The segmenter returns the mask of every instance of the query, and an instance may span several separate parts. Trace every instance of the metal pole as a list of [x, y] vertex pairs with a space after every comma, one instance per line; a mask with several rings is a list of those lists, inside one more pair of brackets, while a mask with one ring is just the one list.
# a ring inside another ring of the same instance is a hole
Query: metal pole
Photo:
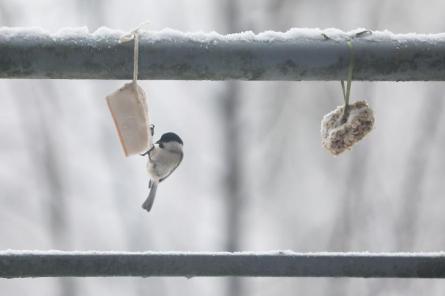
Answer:
[[296, 253], [282, 252], [260, 253], [199, 253], [163, 252], [131, 253], [105, 252], [67, 252], [5, 251], [0, 253], [0, 278], [53, 277], [90, 277], [135, 276], [145, 277], [158, 276], [182, 276], [186, 277], [203, 276], [213, 277], [228, 276], [285, 277], [333, 277], [398, 278], [445, 278], [445, 253], [400, 254], [342, 253]]
[[[295, 29], [285, 33], [265, 33], [257, 35], [250, 33], [223, 36], [215, 33], [205, 34], [196, 33], [188, 34], [169, 30], [142, 33], [140, 43], [140, 64], [139, 79], [184, 80], [339, 80], [346, 78], [350, 52], [346, 43], [351, 34], [335, 32], [330, 35], [334, 38], [325, 38], [319, 30], [301, 30]], [[128, 43], [122, 44], [117, 41], [123, 32], [104, 30], [93, 33], [83, 32], [72, 34], [50, 34], [37, 30], [0, 28], [0, 78], [50, 78], [73, 79], [131, 79], [133, 58], [132, 44]], [[400, 35], [382, 32], [372, 32], [352, 39], [355, 55], [354, 80], [397, 81], [445, 81], [445, 34], [417, 35]]]

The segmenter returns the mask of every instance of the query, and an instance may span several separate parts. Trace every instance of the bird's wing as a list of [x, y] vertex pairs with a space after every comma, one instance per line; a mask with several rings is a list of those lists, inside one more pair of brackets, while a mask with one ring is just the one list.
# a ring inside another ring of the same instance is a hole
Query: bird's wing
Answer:
[[175, 167], [170, 171], [168, 175], [160, 179], [159, 182], [161, 182], [171, 175], [176, 169], [179, 166], [183, 159], [184, 154], [182, 152], [180, 159]]

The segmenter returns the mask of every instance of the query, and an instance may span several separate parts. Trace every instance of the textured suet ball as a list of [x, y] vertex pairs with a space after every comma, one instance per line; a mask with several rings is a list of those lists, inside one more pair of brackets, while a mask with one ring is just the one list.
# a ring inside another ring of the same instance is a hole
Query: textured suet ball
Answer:
[[332, 155], [338, 155], [346, 150], [350, 150], [352, 146], [366, 136], [372, 129], [375, 121], [372, 109], [368, 105], [366, 101], [357, 101], [349, 105], [349, 113], [345, 122], [342, 122], [342, 118], [344, 106], [339, 106], [334, 110], [323, 117], [321, 124], [321, 130], [322, 146], [326, 148]]

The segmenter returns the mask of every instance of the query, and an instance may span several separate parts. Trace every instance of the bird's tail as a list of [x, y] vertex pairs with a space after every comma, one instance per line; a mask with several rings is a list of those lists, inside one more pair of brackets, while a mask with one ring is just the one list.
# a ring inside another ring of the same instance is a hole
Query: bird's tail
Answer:
[[153, 205], [156, 194], [157, 187], [158, 185], [158, 181], [154, 181], [150, 180], [150, 190], [149, 194], [147, 198], [142, 205], [142, 208], [148, 211], [148, 213], [151, 209]]

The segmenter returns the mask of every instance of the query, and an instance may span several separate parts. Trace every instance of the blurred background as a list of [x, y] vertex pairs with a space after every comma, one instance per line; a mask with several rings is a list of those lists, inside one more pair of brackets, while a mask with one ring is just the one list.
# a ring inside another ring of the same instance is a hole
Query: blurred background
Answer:
[[[123, 155], [104, 97], [125, 83], [121, 81], [43, 80], [0, 80], [0, 249], [164, 251], [267, 251], [271, 250], [316, 251], [444, 251], [445, 161], [444, 83], [423, 82], [354, 82], [351, 99], [367, 99], [376, 113], [375, 130], [351, 151], [334, 158], [320, 146], [320, 119], [342, 102], [341, 85], [337, 82], [260, 82], [142, 81], [141, 85], [148, 93], [157, 136], [167, 131], [176, 131], [185, 142], [185, 158], [178, 170], [160, 186], [154, 208], [149, 214], [140, 207], [148, 192], [144, 158], [136, 156], [126, 159]], [[70, 0], [0, 0], [0, 26], [37, 26], [54, 33], [62, 27], [88, 26], [91, 32], [102, 26], [126, 31], [147, 20], [151, 21], [150, 30], [158, 30], [168, 27], [184, 31], [215, 31], [225, 33], [251, 30], [257, 33], [266, 30], [285, 31], [293, 27], [388, 30], [398, 33], [436, 33], [445, 31], [442, 1], [390, 1], [338, 0], [334, 1], [262, 0], [233, 1], [179, 0], [164, 1]], [[445, 282], [438, 280], [393, 280], [274, 278], [145, 278], [112, 278], [0, 280], [0, 294], [5, 295], [265, 295], [430, 295], [445, 295]]]

